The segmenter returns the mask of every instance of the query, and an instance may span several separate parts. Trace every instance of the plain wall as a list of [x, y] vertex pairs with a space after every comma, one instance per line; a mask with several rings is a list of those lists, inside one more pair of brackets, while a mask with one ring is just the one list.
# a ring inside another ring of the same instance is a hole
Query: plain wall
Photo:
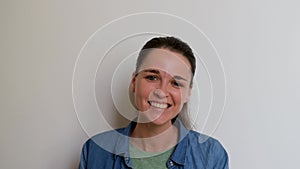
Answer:
[[299, 128], [300, 110], [299, 106], [300, 96], [300, 66], [300, 54], [299, 49], [300, 39], [299, 2], [290, 0], [284, 1], [257, 0], [199, 1], [91, 1], [67, 0], [63, 1], [53, 0], [31, 0], [23, 1], [12, 0], [8, 1], [1, 0], [0, 5], [0, 75], [1, 79], [0, 88], [0, 168], [5, 169], [25, 168], [38, 169], [72, 169], [77, 168], [82, 145], [88, 137], [87, 133], [82, 128], [75, 112], [72, 95], [72, 80], [73, 70], [80, 50], [86, 41], [96, 30], [114, 19], [137, 12], [163, 12], [179, 16], [188, 20], [201, 29], [210, 39], [218, 51], [223, 64], [227, 82], [227, 97], [225, 110], [222, 120], [213, 135], [221, 141], [230, 155], [230, 167], [237, 169], [269, 168], [276, 169], [288, 169], [297, 168], [299, 159], [300, 141]]

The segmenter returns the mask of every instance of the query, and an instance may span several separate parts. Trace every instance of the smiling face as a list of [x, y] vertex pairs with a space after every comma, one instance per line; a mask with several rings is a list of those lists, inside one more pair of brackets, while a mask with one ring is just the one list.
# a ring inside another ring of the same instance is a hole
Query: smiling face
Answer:
[[131, 89], [134, 94], [136, 106], [139, 112], [138, 122], [143, 123], [153, 123], [157, 125], [165, 125], [163, 124], [172, 125], [171, 120], [178, 115], [182, 108], [184, 103], [188, 101], [191, 90], [190, 85], [192, 77], [191, 68], [188, 60], [181, 54], [165, 49], [148, 49], [150, 50], [140, 67], [137, 74], [133, 75], [131, 83]]

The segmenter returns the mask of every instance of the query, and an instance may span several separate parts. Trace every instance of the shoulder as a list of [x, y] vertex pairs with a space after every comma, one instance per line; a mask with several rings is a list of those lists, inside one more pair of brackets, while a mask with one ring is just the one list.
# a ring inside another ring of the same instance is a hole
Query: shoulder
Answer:
[[120, 148], [118, 147], [124, 148], [124, 141], [128, 140], [127, 137], [126, 133], [127, 129], [125, 128], [122, 128], [118, 129], [104, 132], [96, 135], [87, 140], [84, 144], [82, 150], [80, 164], [80, 169], [93, 168], [108, 168], [112, 166], [116, 156], [115, 156], [118, 152]]
[[118, 140], [118, 139], [126, 134], [125, 132], [126, 128], [121, 128], [113, 130], [103, 132], [95, 135], [91, 137], [91, 138], [86, 141], [84, 145], [87, 146], [101, 146], [102, 148], [102, 145], [114, 145]]
[[191, 130], [187, 136], [190, 148], [190, 154], [193, 155], [198, 156], [200, 155], [202, 159], [205, 158], [207, 163], [206, 166], [216, 165], [221, 166], [225, 168], [228, 167], [228, 155], [225, 149], [221, 143], [216, 139], [212, 137]]
[[210, 136], [200, 133], [196, 131], [190, 130], [188, 136], [189, 140], [195, 144], [192, 145], [204, 146], [209, 147], [214, 146], [219, 148], [223, 148], [222, 144], [216, 139]]
[[120, 134], [122, 134], [123, 129], [119, 129], [117, 130], [113, 130], [101, 133], [94, 136], [87, 140], [84, 144], [82, 148], [82, 150], [79, 167], [80, 169], [95, 168], [107, 168], [112, 165], [115, 157], [114, 153], [116, 145], [117, 145]]
[[124, 139], [126, 136], [126, 128], [120, 128], [118, 129], [112, 130], [100, 133], [93, 136], [86, 141], [83, 146], [83, 151], [85, 151], [89, 153], [93, 153], [101, 151], [102, 152], [104, 151], [109, 152], [113, 152], [116, 146], [120, 140], [124, 140]]

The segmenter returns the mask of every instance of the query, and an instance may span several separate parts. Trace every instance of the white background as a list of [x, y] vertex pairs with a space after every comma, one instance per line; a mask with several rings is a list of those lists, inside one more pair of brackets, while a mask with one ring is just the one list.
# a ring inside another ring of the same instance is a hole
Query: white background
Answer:
[[219, 139], [226, 148], [230, 156], [230, 167], [237, 169], [269, 168], [274, 169], [289, 169], [298, 168], [300, 144], [299, 128], [300, 110], [300, 77], [300, 54], [299, 49], [300, 39], [299, 2], [290, 0], [266, 0], [188, 1], [120, 1], [38, 0], [19, 1], [15, 0], [6, 1], [2, 0], [0, 4], [0, 57], [0, 74], [1, 80], [0, 87], [0, 168], [7, 169], [25, 168], [38, 169], [73, 169], [77, 167], [82, 144], [88, 137], [81, 127], [75, 113], [72, 98], [72, 77], [74, 65], [80, 49], [90, 35], [99, 28], [112, 20], [128, 14], [139, 12], [161, 12], [173, 14], [185, 18], [199, 27], [208, 35], [217, 48], [223, 63], [227, 79], [227, 86], [228, 92], [225, 112], [222, 121], [213, 136]]

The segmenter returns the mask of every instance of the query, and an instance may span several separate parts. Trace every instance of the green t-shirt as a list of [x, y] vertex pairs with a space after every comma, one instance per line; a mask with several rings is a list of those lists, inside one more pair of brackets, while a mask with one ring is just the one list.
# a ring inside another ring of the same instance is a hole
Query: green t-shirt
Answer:
[[173, 153], [174, 147], [171, 148], [163, 152], [146, 152], [136, 148], [136, 147], [131, 144], [130, 145], [130, 155], [132, 163], [134, 169], [154, 169], [152, 168], [159, 169], [166, 169], [167, 167], [167, 162], [172, 153]]

